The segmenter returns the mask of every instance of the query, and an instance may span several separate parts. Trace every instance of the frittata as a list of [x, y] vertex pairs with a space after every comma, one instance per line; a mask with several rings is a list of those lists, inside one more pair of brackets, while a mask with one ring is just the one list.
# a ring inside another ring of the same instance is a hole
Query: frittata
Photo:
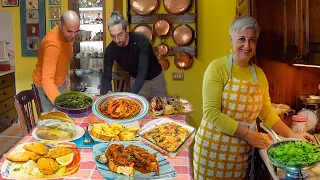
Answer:
[[147, 132], [143, 133], [143, 136], [159, 146], [167, 150], [171, 151], [175, 151], [186, 139], [190, 133], [189, 130], [176, 123], [165, 123], [160, 125], [159, 125]]

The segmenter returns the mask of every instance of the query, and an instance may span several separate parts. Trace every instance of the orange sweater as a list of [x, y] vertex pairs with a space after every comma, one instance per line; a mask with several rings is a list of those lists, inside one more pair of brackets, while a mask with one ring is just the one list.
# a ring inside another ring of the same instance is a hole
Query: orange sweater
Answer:
[[47, 96], [52, 103], [54, 103], [54, 99], [61, 93], [57, 89], [64, 84], [66, 80], [66, 76], [68, 73], [68, 64], [72, 55], [72, 42], [65, 41], [62, 35], [59, 30], [59, 26], [56, 26], [45, 36], [40, 45], [40, 48], [38, 54], [38, 61], [35, 69], [33, 73], [33, 81], [36, 86], [43, 88]]

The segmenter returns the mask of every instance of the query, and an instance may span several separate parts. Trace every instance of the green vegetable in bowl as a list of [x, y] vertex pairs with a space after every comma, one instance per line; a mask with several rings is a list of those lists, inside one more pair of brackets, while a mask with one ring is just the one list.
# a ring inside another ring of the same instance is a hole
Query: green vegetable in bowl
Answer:
[[289, 141], [291, 142], [283, 143], [281, 144], [268, 150], [268, 153], [271, 158], [279, 162], [290, 165], [303, 164], [305, 164], [315, 162], [320, 160], [320, 147], [309, 142], [303, 141]]
[[85, 108], [91, 105], [93, 102], [92, 98], [89, 97], [81, 94], [67, 94], [63, 96], [56, 100], [56, 106], [62, 107], [63, 108], [74, 109], [78, 109]]

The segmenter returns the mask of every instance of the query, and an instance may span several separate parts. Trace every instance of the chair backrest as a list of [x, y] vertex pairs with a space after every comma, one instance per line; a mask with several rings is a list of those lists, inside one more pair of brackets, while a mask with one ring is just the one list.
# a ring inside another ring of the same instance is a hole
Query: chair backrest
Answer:
[[[113, 71], [112, 74], [113, 87], [114, 92], [128, 92], [130, 88], [130, 74], [128, 72], [124, 71]], [[101, 71], [100, 80], [100, 90], [101, 88], [100, 94], [102, 95], [108, 93], [103, 90], [102, 72]]]
[[128, 92], [130, 88], [130, 76], [128, 72], [122, 71], [113, 71], [112, 76], [113, 83], [114, 87], [114, 92]]
[[[32, 89], [30, 90], [25, 90], [20, 92], [16, 95], [14, 97], [14, 103], [18, 116], [23, 134], [26, 135], [32, 130], [32, 128], [36, 126], [37, 122], [36, 123], [36, 118], [43, 112], [40, 100], [37, 89], [33, 83], [32, 85]], [[32, 102], [34, 102], [36, 109], [36, 111], [34, 111], [33, 104]]]

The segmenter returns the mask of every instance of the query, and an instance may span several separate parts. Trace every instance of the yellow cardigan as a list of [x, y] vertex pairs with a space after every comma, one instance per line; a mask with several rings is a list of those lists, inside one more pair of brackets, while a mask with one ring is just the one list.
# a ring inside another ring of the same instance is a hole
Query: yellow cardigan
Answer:
[[[238, 126], [238, 122], [228, 116], [221, 111], [221, 106], [223, 86], [227, 83], [227, 81], [230, 76], [230, 68], [228, 62], [228, 56], [226, 56], [215, 60], [210, 63], [205, 72], [204, 75], [202, 91], [203, 101], [203, 119], [207, 120], [213, 123], [214, 126], [221, 131], [226, 134], [233, 136]], [[257, 75], [261, 90], [262, 91], [264, 104], [259, 114], [259, 118], [265, 123], [267, 127], [271, 127], [280, 119], [278, 115], [273, 111], [270, 100], [268, 82], [266, 77], [262, 69], [255, 65], [254, 65]], [[249, 66], [244, 68], [237, 65], [233, 62], [232, 77], [236, 78], [240, 80], [244, 80], [254, 82]]]

